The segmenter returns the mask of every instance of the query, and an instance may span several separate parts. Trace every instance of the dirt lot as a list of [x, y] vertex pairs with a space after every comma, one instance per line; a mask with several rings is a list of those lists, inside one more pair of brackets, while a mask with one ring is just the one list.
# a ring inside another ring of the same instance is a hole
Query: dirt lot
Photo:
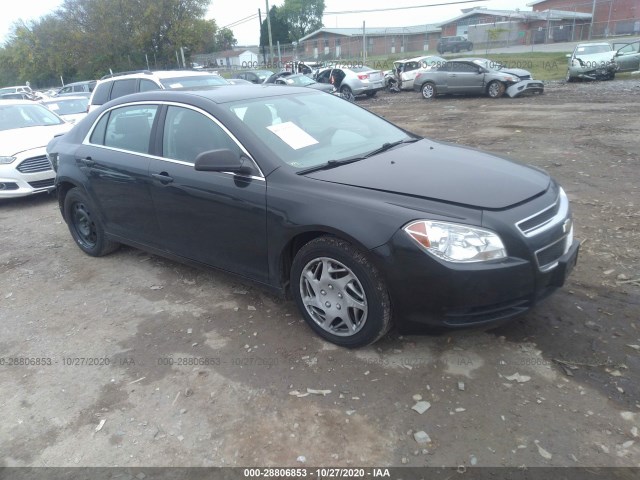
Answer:
[[[298, 316], [294, 305], [222, 273], [198, 271], [127, 247], [100, 260], [86, 256], [74, 245], [52, 197], [44, 196], [0, 202], [0, 357], [0, 411], [0, 466], [226, 466], [230, 465], [435, 466], [640, 466], [640, 189], [640, 79], [600, 83], [550, 84], [545, 95], [519, 99], [443, 98], [427, 103], [414, 93], [384, 94], [357, 103], [415, 132], [435, 139], [471, 145], [545, 168], [563, 184], [572, 201], [577, 236], [583, 243], [578, 265], [565, 288], [530, 313], [497, 330], [459, 332], [435, 336], [399, 336], [395, 331], [373, 347], [350, 352], [317, 339]], [[431, 405], [422, 415], [411, 409], [418, 394]], [[426, 431], [431, 441], [420, 445], [412, 433]], [[306, 388], [331, 391], [298, 397]]]

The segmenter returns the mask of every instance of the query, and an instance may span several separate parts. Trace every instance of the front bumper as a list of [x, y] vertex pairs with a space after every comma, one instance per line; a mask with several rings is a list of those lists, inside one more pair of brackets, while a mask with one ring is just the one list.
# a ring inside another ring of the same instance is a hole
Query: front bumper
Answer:
[[569, 67], [569, 74], [571, 78], [577, 78], [589, 80], [605, 80], [613, 77], [618, 69], [617, 64], [610, 64], [604, 65], [582, 67]]
[[46, 147], [38, 147], [18, 154], [16, 160], [9, 164], [0, 164], [0, 198], [8, 198], [21, 197], [43, 192], [49, 192], [55, 189], [54, 182], [55, 178], [55, 174], [50, 162], [46, 156]]
[[418, 249], [406, 235], [399, 233], [394, 236], [390, 242], [373, 250], [379, 265], [387, 279], [396, 320], [401, 330], [413, 324], [455, 328], [499, 323], [529, 310], [538, 302], [548, 296], [563, 285], [577, 261], [580, 242], [573, 241], [566, 252], [559, 258], [555, 267], [542, 272], [535, 263], [522, 258], [510, 257], [498, 261], [466, 264], [448, 263], [435, 258]]
[[506, 94], [512, 98], [520, 96], [526, 94], [531, 94], [535, 93], [542, 94], [544, 91], [544, 86], [543, 82], [535, 80], [524, 80], [509, 86], [506, 90]]

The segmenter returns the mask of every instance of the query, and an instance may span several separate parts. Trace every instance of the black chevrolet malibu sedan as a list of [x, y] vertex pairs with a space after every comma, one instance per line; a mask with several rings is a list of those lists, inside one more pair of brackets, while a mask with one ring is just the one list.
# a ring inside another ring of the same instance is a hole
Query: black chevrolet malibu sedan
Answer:
[[563, 283], [577, 259], [579, 243], [574, 240], [569, 202], [562, 188], [542, 171], [472, 149], [427, 140], [406, 131], [356, 105], [333, 96], [303, 88], [247, 85], [198, 91], [166, 91], [142, 93], [119, 98], [92, 112], [71, 131], [49, 143], [48, 154], [57, 172], [56, 183], [61, 212], [77, 245], [87, 254], [101, 257], [123, 243], [190, 264], [219, 268], [293, 297], [309, 326], [323, 338], [348, 348], [371, 344], [385, 334], [393, 321], [400, 327], [421, 324], [455, 327], [491, 324], [524, 312]]

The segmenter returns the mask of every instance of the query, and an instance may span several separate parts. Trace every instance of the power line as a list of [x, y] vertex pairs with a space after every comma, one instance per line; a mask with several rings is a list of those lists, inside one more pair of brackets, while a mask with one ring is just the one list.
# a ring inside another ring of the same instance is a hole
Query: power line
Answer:
[[343, 14], [366, 13], [379, 12], [412, 9], [454, 5], [460, 4], [475, 3], [487, 1], [488, 0], [461, 0], [463, 1], [458, 1], [446, 3], [412, 6], [398, 7], [382, 8], [378, 9], [358, 10], [344, 11], [328, 12], [324, 12], [323, 15], [336, 15]]
[[240, 24], [248, 22], [258, 17], [257, 13], [241, 19], [240, 19], [229, 24], [221, 28], [229, 28], [240, 25]]

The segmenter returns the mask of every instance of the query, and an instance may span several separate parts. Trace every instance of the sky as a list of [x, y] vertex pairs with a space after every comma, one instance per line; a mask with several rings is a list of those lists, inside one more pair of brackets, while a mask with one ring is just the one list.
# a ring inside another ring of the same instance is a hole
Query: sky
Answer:
[[[330, 28], [361, 28], [364, 20], [366, 27], [398, 27], [437, 23], [444, 21], [459, 15], [462, 8], [485, 7], [490, 9], [531, 10], [527, 5], [532, 0], [488, 0], [434, 7], [376, 12], [345, 14], [326, 14], [323, 19], [324, 26]], [[62, 4], [62, 0], [23, 0], [19, 2], [4, 2], [0, 19], [0, 42], [4, 43], [14, 22], [36, 20], [52, 12]], [[263, 20], [266, 10], [266, 0], [212, 0], [207, 16], [208, 19], [215, 19], [219, 27], [229, 26], [247, 17], [257, 14], [258, 8], [262, 10]], [[451, 3], [456, 0], [325, 0], [325, 12], [341, 12], [357, 10], [366, 10]], [[256, 45], [259, 41], [259, 22], [256, 17], [231, 28], [239, 45]], [[280, 6], [285, 0], [270, 0], [269, 6]]]

